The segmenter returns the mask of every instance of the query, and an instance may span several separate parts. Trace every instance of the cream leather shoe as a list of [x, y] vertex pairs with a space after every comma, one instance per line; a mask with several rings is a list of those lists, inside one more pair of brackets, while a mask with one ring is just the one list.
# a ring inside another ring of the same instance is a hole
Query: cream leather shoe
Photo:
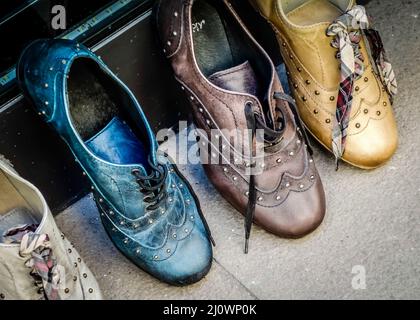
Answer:
[[47, 205], [39, 190], [21, 177], [7, 164], [0, 157], [0, 300], [36, 300], [41, 299], [58, 300], [71, 299], [81, 300], [102, 299], [101, 292], [94, 277], [73, 246], [58, 229]]
[[368, 19], [364, 7], [356, 5], [354, 0], [252, 0], [252, 2], [274, 28], [287, 69], [292, 90], [304, 123], [315, 138], [335, 155], [337, 160], [341, 159], [355, 166], [366, 169], [374, 169], [389, 160], [396, 150], [398, 142], [398, 132], [392, 109], [392, 98], [396, 93], [396, 82], [392, 67], [387, 59], [378, 33], [370, 28]]

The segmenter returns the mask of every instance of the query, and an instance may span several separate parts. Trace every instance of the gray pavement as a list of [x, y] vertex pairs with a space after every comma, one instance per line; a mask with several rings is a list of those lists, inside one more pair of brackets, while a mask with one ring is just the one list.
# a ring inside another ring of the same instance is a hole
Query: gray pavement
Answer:
[[[249, 255], [243, 255], [243, 218], [215, 190], [205, 176], [201, 166], [180, 166], [181, 170], [191, 182], [198, 195], [217, 244], [214, 253], [213, 267], [207, 277], [199, 283], [185, 288], [174, 287], [161, 283], [136, 267], [116, 250], [106, 235], [91, 197], [87, 197], [57, 216], [57, 220], [60, 227], [74, 243], [98, 279], [106, 298], [113, 299], [362, 299], [420, 299], [420, 66], [420, 1], [406, 0], [376, 0], [369, 3], [368, 9], [381, 33], [399, 80], [399, 93], [394, 108], [400, 131], [400, 145], [396, 155], [386, 166], [370, 172], [359, 170], [343, 164], [339, 171], [335, 173], [333, 158], [314, 142], [315, 159], [325, 186], [328, 204], [328, 211], [324, 222], [316, 232], [300, 240], [288, 240], [277, 238], [254, 225]], [[366, 288], [357, 290], [351, 285], [357, 266], [362, 266], [366, 273]]]

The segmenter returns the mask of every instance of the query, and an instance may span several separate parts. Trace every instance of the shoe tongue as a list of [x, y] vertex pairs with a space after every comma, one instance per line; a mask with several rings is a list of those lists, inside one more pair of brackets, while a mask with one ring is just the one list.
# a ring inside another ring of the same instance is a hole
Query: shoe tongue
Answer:
[[240, 65], [221, 71], [215, 73], [208, 78], [212, 83], [221, 88], [226, 90], [249, 94], [256, 96], [258, 92], [258, 84], [255, 73], [249, 61], [247, 61]]

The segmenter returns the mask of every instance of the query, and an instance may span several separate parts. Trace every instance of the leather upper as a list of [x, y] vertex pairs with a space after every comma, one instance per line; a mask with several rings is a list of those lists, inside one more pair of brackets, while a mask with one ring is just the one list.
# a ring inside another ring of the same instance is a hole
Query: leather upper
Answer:
[[[337, 49], [331, 46], [332, 38], [327, 36], [326, 31], [332, 21], [313, 24], [298, 24], [291, 21], [298, 16], [301, 21], [317, 8], [315, 1], [307, 1], [287, 15], [283, 9], [284, 2], [280, 0], [253, 0], [263, 16], [269, 20], [275, 31], [281, 52], [288, 70], [290, 84], [299, 109], [302, 119], [309, 130], [319, 142], [330, 150], [332, 149], [332, 132], [337, 104], [338, 89], [340, 81], [340, 62], [337, 56]], [[365, 39], [359, 44], [364, 58], [365, 71], [361, 78], [355, 82], [354, 87], [353, 102], [347, 136], [347, 142], [343, 160], [359, 167], [369, 169], [379, 166], [388, 160], [395, 152], [398, 142], [398, 134], [390, 99], [383, 85], [372, 64]], [[356, 3], [352, 0], [336, 1], [343, 12], [352, 8]]]
[[[72, 41], [60, 40], [42, 40], [32, 44], [23, 54], [18, 68], [19, 81], [27, 96], [31, 97], [39, 113], [57, 131], [70, 147], [80, 165], [91, 181], [95, 199], [101, 212], [102, 221], [112, 240], [121, 251], [143, 269], [162, 280], [170, 283], [185, 284], [199, 280], [210, 269], [212, 254], [211, 245], [191, 189], [188, 184], [178, 173], [166, 158], [157, 159], [157, 142], [141, 108], [131, 91], [114, 75], [100, 59], [85, 47]], [[168, 196], [160, 206], [153, 210], [146, 210], [145, 196], [141, 191], [133, 172], [137, 170], [142, 175], [148, 174], [142, 164], [124, 165], [104, 161], [88, 149], [76, 131], [70, 119], [68, 101], [66, 95], [67, 77], [71, 77], [71, 66], [74, 61], [82, 58], [89, 59], [96, 63], [104, 73], [114, 81], [116, 90], [122, 90], [129, 97], [131, 112], [134, 116], [132, 120], [144, 128], [150, 147], [148, 152], [154, 165], [160, 164], [168, 168], [169, 173], [164, 184]]]
[[[191, 14], [194, 1], [170, 0], [159, 0], [155, 7], [155, 17], [164, 54], [169, 58], [176, 78], [191, 104], [196, 126], [205, 131], [207, 137], [211, 137], [212, 130], [216, 130], [222, 142], [217, 145], [209, 142], [203, 134], [200, 141], [203, 155], [208, 151], [209, 158], [217, 160], [223, 159], [227, 164], [209, 164], [204, 167], [209, 178], [222, 195], [240, 212], [245, 213], [248, 201], [250, 153], [248, 140], [242, 135], [236, 137], [232, 130], [248, 130], [247, 121], [244, 110], [247, 103], [251, 103], [254, 109], [267, 123], [272, 120], [276, 121], [283, 116], [286, 124], [281, 142], [277, 145], [277, 149], [255, 157], [256, 165], [262, 172], [256, 176], [257, 194], [258, 200], [254, 220], [268, 230], [279, 235], [290, 237], [299, 237], [313, 230], [321, 222], [325, 212], [325, 201], [323, 187], [314, 164], [306, 148], [304, 138], [297, 128], [293, 114], [287, 103], [274, 99], [274, 93], [283, 91], [274, 67], [267, 54], [252, 37], [227, 0], [218, 2], [229, 18], [240, 27], [243, 36], [252, 48], [256, 63], [267, 79], [257, 84], [264, 87], [264, 94], [268, 99], [266, 104], [254, 95], [236, 89], [252, 91], [253, 80], [247, 78], [248, 73], [244, 73], [245, 63], [226, 71], [214, 74], [208, 78], [204, 76], [198, 65], [194, 50], [192, 19]], [[238, 74], [237, 78], [228, 77], [232, 71]], [[227, 81], [234, 86], [230, 89], [225, 87]], [[275, 108], [281, 108], [280, 114]], [[235, 144], [235, 138], [239, 143]]]
[[[40, 222], [36, 232], [38, 234], [47, 234], [50, 242], [52, 251], [55, 258], [62, 271], [60, 281], [60, 295], [62, 299], [69, 300], [95, 300], [102, 299], [102, 295], [97, 283], [93, 275], [80, 256], [75, 248], [59, 230], [49, 209], [42, 195], [38, 189], [27, 181], [22, 178], [10, 167], [6, 164], [0, 161], [0, 171], [5, 174], [17, 190], [24, 198], [31, 210], [32, 215]], [[38, 287], [34, 285], [34, 279], [30, 274], [31, 269], [26, 266], [27, 257], [22, 257], [19, 253], [20, 244], [8, 244], [0, 243], [0, 298], [8, 300], [36, 300], [44, 298], [44, 294], [38, 290]], [[1, 222], [5, 222], [6, 217]]]

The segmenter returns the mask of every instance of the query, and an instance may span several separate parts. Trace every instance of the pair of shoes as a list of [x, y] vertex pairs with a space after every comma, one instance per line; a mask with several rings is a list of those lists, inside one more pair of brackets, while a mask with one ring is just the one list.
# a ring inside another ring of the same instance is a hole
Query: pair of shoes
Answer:
[[252, 0], [253, 4], [270, 23], [276, 33], [281, 53], [287, 66], [290, 83], [297, 103], [299, 112], [306, 127], [321, 144], [334, 153], [335, 157], [362, 169], [373, 169], [387, 162], [396, 151], [398, 143], [398, 135], [396, 123], [391, 106], [398, 89], [393, 69], [386, 55], [379, 33], [371, 27], [371, 23], [364, 7], [356, 4], [354, 0], [287, 0]]
[[312, 151], [293, 99], [284, 93], [274, 66], [268, 55], [250, 34], [228, 1], [202, 0], [189, 1], [177, 0], [159, 0], [154, 8], [155, 24], [158, 30], [162, 50], [171, 63], [176, 77], [191, 103], [196, 125], [200, 133], [200, 140], [213, 162], [203, 165], [208, 177], [223, 197], [245, 216], [245, 252], [249, 251], [248, 244], [253, 221], [268, 231], [282, 237], [298, 238], [310, 233], [322, 222], [326, 208], [323, 186], [312, 157]]
[[174, 285], [184, 285], [196, 282], [207, 274], [212, 264], [211, 235], [194, 191], [169, 158], [157, 153], [157, 142], [144, 113], [133, 94], [108, 68], [100, 59], [84, 46], [70, 40], [38, 40], [25, 49], [20, 58], [17, 69], [18, 81], [25, 95], [31, 99], [40, 116], [55, 129], [68, 145], [91, 183], [94, 196], [105, 229], [116, 247], [133, 262], [147, 272], [161, 280]]
[[95, 300], [102, 299], [101, 292], [94, 277], [74, 247], [60, 231], [57, 226], [45, 200], [37, 188], [19, 176], [9, 163], [0, 157], [0, 300], [36, 300], [40, 299], [57, 300]]

